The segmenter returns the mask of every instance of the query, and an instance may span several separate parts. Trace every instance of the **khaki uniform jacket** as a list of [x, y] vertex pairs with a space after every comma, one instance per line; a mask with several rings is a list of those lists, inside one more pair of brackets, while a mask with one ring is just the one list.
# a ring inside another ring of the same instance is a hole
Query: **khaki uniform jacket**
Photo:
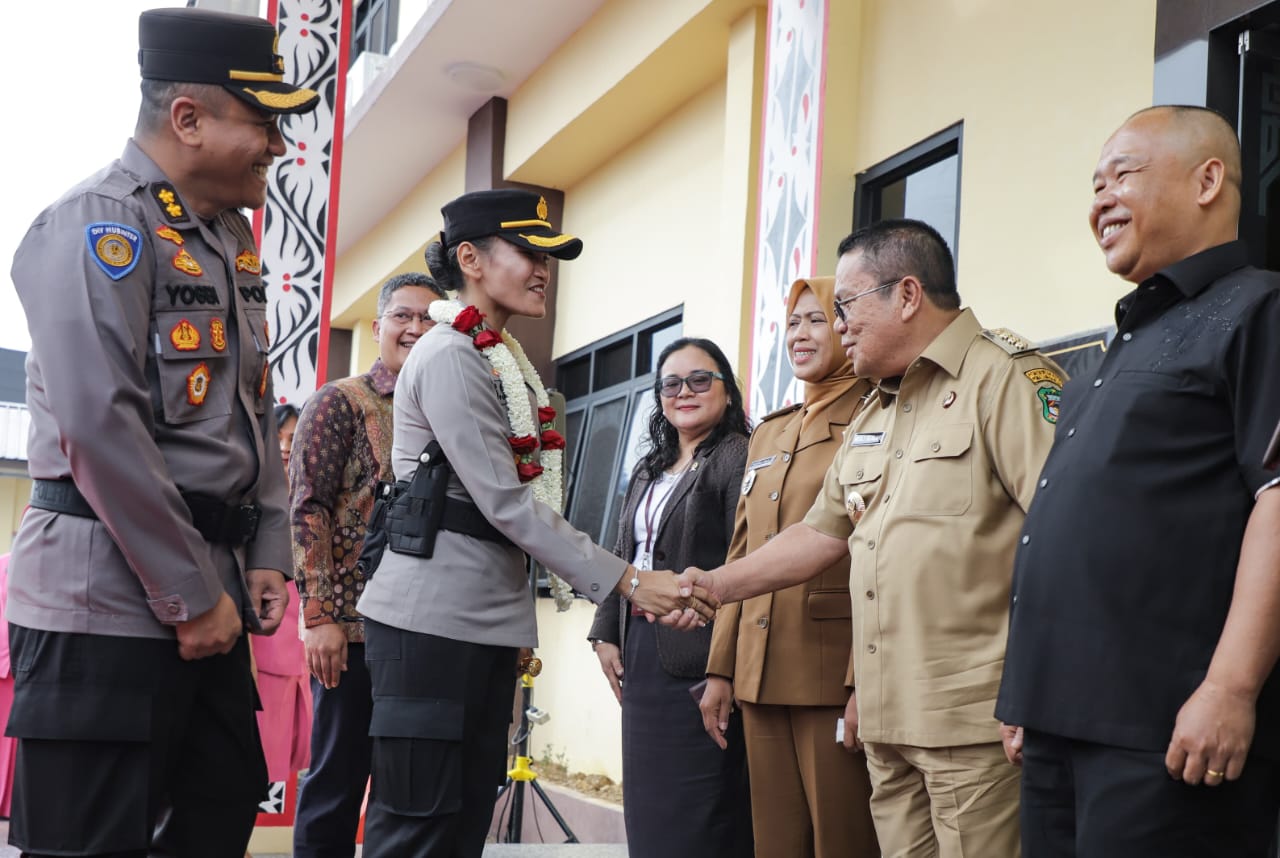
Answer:
[[998, 725], [993, 713], [1004, 660], [1014, 552], [1052, 437], [1064, 375], [1057, 365], [1012, 335], [984, 331], [970, 310], [965, 310], [914, 360], [895, 390], [883, 384], [852, 422], [805, 522], [827, 535], [848, 540], [853, 611], [853, 650], [860, 733], [864, 741], [931, 747], [998, 742]]
[[[576, 589], [598, 604], [613, 591], [629, 564], [596, 545], [551, 508], [535, 500], [531, 486], [520, 483], [508, 437], [509, 421], [492, 368], [467, 335], [440, 323], [416, 343], [398, 377], [394, 397], [393, 469], [397, 480], [409, 480], [427, 443], [435, 439], [453, 468], [447, 496], [473, 504], [512, 544], [501, 544], [446, 530], [438, 532], [432, 559], [386, 551], [358, 603], [359, 612], [368, 619], [405, 630], [474, 643], [512, 647], [531, 647], [537, 644], [536, 620], [526, 569], [525, 552], [570, 583]], [[530, 390], [530, 407], [536, 412], [536, 403]]]
[[[805, 583], [722, 607], [717, 616], [706, 673], [733, 679], [736, 698], [754, 704], [843, 706], [847, 701], [851, 637], [848, 559], [843, 558]], [[824, 411], [823, 418], [801, 433], [802, 405], [768, 415], [753, 432], [728, 561], [735, 560], [756, 549], [790, 525], [800, 521], [812, 505], [849, 422], [872, 387], [868, 381], [858, 379]]]
[[[73, 190], [37, 217], [16, 254], [11, 274], [28, 320], [33, 345], [27, 359], [31, 477], [72, 480], [98, 515], [98, 520], [30, 509], [14, 543], [7, 618], [22, 626], [53, 631], [148, 637], [173, 636], [172, 625], [210, 610], [225, 589], [237, 601], [249, 627], [258, 627], [256, 612], [247, 609], [244, 568], [291, 569], [284, 474], [279, 457], [267, 359], [267, 304], [249, 223], [237, 211], [226, 211], [207, 224], [188, 209], [158, 168], [132, 140], [119, 160]], [[256, 540], [241, 548], [207, 543], [195, 529], [179, 491], [208, 495], [228, 503], [258, 502], [264, 509]]]

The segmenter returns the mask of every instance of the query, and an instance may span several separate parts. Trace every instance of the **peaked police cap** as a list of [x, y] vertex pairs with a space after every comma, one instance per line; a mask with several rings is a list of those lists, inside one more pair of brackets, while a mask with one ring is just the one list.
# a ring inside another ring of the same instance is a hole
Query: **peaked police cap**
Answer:
[[444, 205], [440, 211], [445, 221], [440, 240], [448, 250], [462, 242], [496, 235], [517, 246], [563, 259], [573, 259], [579, 256], [583, 247], [581, 239], [555, 230], [548, 219], [549, 212], [545, 198], [531, 191], [515, 189], [499, 189], [467, 193]]

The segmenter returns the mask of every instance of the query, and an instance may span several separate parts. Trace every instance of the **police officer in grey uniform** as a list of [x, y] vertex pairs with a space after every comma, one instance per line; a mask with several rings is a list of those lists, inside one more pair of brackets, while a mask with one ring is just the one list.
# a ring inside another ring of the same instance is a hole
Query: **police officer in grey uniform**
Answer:
[[11, 274], [26, 313], [33, 345], [27, 362], [32, 500], [13, 547], [8, 607], [16, 693], [7, 732], [20, 740], [10, 841], [28, 855], [242, 856], [267, 782], [255, 719], [256, 698], [243, 631], [271, 633], [283, 618], [290, 556], [284, 482], [272, 413], [265, 294], [250, 225], [238, 209], [264, 205], [268, 165], [285, 151], [276, 114], [311, 110], [318, 94], [286, 84], [272, 26], [264, 20], [188, 9], [146, 11], [140, 18], [142, 100], [137, 127], [121, 158], [62, 197], [37, 217], [16, 254]]

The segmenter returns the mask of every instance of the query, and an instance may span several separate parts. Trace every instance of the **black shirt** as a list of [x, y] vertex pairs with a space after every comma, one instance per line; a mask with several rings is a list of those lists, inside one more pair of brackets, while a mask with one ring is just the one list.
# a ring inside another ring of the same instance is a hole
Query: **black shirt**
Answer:
[[[1002, 721], [1058, 735], [1117, 746], [1154, 750], [1167, 748], [1178, 710], [1203, 679], [1227, 617], [1244, 530], [1257, 491], [1276, 476], [1262, 467], [1263, 456], [1280, 411], [1280, 274], [1247, 267], [1244, 245], [1234, 241], [1192, 256], [1155, 274], [1117, 303], [1117, 335], [1096, 374], [1071, 380], [1063, 392], [1055, 438], [1026, 521], [1015, 563], [1009, 642], [996, 713]], [[1280, 711], [1274, 673], [1260, 700], [1254, 750], [1280, 758]]]

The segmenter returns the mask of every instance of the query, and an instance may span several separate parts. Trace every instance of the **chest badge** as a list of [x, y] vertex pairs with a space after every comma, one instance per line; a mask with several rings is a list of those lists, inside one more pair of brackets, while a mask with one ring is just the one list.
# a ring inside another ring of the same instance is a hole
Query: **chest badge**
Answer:
[[202, 362], [187, 376], [187, 399], [190, 404], [197, 407], [202, 405], [206, 398], [211, 380], [210, 369], [206, 363]]
[[847, 493], [845, 501], [847, 513], [851, 521], [856, 525], [866, 511], [866, 504], [865, 500], [859, 492], [851, 490]]
[[201, 336], [197, 328], [188, 319], [183, 319], [170, 330], [169, 338], [171, 343], [176, 350], [185, 352], [197, 350], [200, 346]]
[[203, 273], [203, 269], [195, 258], [188, 252], [184, 248], [180, 248], [172, 261], [174, 268], [190, 276], [201, 276]]
[[882, 444], [885, 433], [882, 431], [876, 432], [856, 433], [850, 438], [849, 447], [855, 447], [876, 446]]
[[215, 351], [221, 352], [226, 349], [226, 331], [225, 324], [221, 318], [214, 318], [210, 324], [210, 344]]
[[949, 391], [945, 396], [941, 404], [944, 409], [951, 407], [956, 400], [957, 396], [955, 391]]
[[261, 263], [260, 258], [249, 250], [247, 248], [236, 257], [235, 264], [236, 271], [241, 272], [246, 272], [257, 275], [261, 273]]
[[754, 485], [756, 478], [756, 470], [752, 469], [747, 472], [742, 482], [741, 493], [744, 497], [748, 495]]
[[119, 280], [132, 271], [137, 264], [141, 242], [141, 234], [136, 230], [123, 224], [107, 222], [99, 222], [86, 225], [86, 244], [93, 260], [97, 266], [113, 280]]
[[171, 242], [181, 247], [186, 241], [179, 232], [170, 226], [164, 225], [159, 225], [155, 231], [156, 235], [160, 238]]

